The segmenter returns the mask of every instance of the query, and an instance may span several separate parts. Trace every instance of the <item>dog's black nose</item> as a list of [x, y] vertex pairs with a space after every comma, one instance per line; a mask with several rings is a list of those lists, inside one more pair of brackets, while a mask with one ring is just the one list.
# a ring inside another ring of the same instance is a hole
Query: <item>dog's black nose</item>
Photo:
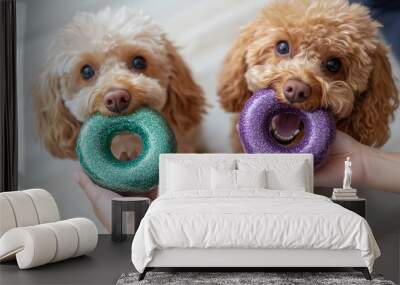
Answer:
[[131, 100], [131, 95], [127, 90], [123, 89], [110, 89], [105, 95], [103, 99], [104, 104], [108, 110], [114, 113], [120, 113], [128, 107]]
[[287, 100], [291, 103], [301, 103], [305, 101], [311, 94], [311, 88], [307, 84], [302, 81], [295, 79], [290, 79], [284, 84], [283, 88], [283, 92]]

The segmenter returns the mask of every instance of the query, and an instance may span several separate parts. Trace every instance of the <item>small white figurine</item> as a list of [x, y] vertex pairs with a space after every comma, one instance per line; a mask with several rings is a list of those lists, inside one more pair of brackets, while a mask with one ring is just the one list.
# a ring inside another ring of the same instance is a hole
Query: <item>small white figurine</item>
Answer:
[[344, 173], [343, 185], [343, 189], [352, 189], [351, 185], [352, 171], [351, 167], [352, 163], [350, 159], [350, 157], [347, 157], [345, 162], [344, 165], [345, 166]]

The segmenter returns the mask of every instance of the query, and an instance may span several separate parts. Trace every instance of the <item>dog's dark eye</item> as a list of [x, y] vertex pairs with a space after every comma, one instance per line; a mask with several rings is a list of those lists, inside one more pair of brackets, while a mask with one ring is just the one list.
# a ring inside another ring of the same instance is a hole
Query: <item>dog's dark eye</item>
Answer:
[[147, 67], [147, 63], [145, 58], [141, 56], [137, 56], [133, 58], [132, 63], [132, 68], [136, 69], [137, 70], [142, 70], [146, 68]]
[[328, 60], [327, 61], [325, 65], [327, 70], [332, 73], [336, 73], [340, 70], [341, 66], [341, 62], [340, 59], [336, 58], [332, 58]]
[[289, 43], [286, 41], [279, 41], [276, 45], [276, 52], [281, 55], [286, 55], [290, 52]]
[[88, 80], [94, 76], [95, 74], [95, 72], [93, 68], [89, 65], [85, 65], [82, 67], [80, 72], [83, 79]]

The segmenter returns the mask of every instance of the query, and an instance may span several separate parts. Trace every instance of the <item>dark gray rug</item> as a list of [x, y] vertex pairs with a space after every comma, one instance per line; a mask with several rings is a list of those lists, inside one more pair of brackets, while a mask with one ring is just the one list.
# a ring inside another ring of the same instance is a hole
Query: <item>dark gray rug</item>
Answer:
[[164, 285], [162, 284], [181, 285], [192, 284], [235, 285], [257, 284], [278, 285], [319, 284], [324, 285], [356, 285], [360, 284], [377, 285], [396, 285], [393, 282], [385, 280], [379, 275], [372, 275], [373, 281], [366, 280], [361, 273], [357, 272], [148, 272], [144, 280], [138, 281], [138, 273], [134, 273], [122, 274], [116, 285], [126, 285], [141, 284], [139, 285], [151, 284]]

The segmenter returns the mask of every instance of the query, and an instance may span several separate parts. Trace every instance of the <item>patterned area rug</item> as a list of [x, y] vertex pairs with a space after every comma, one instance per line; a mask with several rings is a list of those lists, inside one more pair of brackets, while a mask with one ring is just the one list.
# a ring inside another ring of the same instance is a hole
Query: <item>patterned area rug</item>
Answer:
[[360, 284], [377, 285], [396, 285], [393, 282], [385, 280], [379, 275], [372, 275], [373, 281], [366, 280], [361, 273], [357, 272], [278, 272], [280, 273], [272, 272], [148, 272], [144, 280], [138, 281], [138, 273], [134, 273], [122, 274], [116, 285], [126, 285], [141, 284], [139, 285], [151, 284], [164, 285], [162, 284], [181, 285], [192, 284], [235, 285], [257, 284], [278, 285], [318, 284], [325, 285], [356, 285]]

